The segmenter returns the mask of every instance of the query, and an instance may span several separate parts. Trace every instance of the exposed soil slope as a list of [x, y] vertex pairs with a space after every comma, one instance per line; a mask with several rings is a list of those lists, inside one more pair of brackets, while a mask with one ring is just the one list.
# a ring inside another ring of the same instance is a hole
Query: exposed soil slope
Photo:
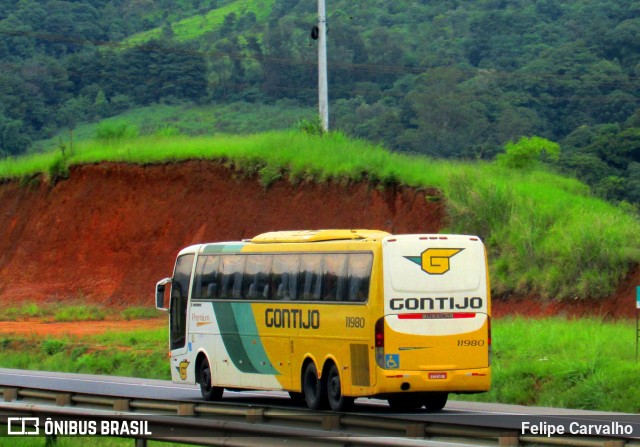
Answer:
[[[52, 186], [44, 180], [26, 186], [17, 181], [0, 184], [0, 303], [7, 304], [19, 301], [84, 300], [114, 306], [153, 305], [153, 290], [156, 281], [171, 274], [176, 254], [183, 247], [196, 243], [248, 238], [265, 231], [326, 228], [365, 228], [386, 230], [393, 233], [436, 232], [442, 228], [445, 217], [444, 201], [426, 199], [440, 196], [439, 191], [417, 191], [403, 187], [379, 189], [367, 183], [351, 184], [329, 183], [323, 184], [305, 183], [295, 187], [283, 179], [265, 190], [255, 178], [246, 178], [218, 163], [203, 161], [191, 161], [182, 163], [142, 166], [111, 163], [73, 167], [69, 178]], [[626, 317], [635, 317], [635, 285], [640, 284], [640, 270], [636, 269], [610, 299], [597, 302], [542, 303], [534, 297], [501, 299], [494, 300], [494, 315], [516, 314], [542, 316], [548, 315]]]
[[441, 227], [445, 209], [441, 201], [426, 201], [425, 193], [403, 188], [377, 189], [368, 184], [303, 184], [295, 187], [283, 179], [265, 190], [256, 179], [236, 178], [237, 173], [217, 163], [204, 161], [190, 161], [184, 163], [142, 166], [119, 164], [86, 165], [72, 168], [70, 177], [52, 187], [42, 180], [37, 186], [23, 186], [18, 182], [9, 182], [0, 186], [0, 302], [86, 299], [111, 305], [152, 305], [155, 281], [170, 275], [177, 252], [189, 244], [248, 238], [265, 231], [326, 228], [369, 228], [397, 232], [437, 232]]

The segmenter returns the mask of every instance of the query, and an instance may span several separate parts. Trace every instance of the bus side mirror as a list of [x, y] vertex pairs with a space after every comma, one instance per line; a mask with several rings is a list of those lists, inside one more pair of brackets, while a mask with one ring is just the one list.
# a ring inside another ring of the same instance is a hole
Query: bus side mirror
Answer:
[[164, 302], [166, 285], [167, 284], [172, 282], [172, 278], [166, 278], [156, 283], [156, 309], [164, 311], [168, 311], [168, 308], [164, 306]]

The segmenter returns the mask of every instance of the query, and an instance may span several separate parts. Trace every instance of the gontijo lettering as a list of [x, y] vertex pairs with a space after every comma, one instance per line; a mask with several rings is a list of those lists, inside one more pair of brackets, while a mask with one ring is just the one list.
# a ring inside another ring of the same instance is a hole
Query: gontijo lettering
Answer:
[[392, 298], [390, 301], [390, 308], [393, 310], [454, 310], [479, 309], [483, 309], [483, 299], [480, 297], [465, 297], [461, 298], [451, 297], [437, 297], [433, 298], [427, 297], [421, 298]]
[[289, 309], [267, 308], [265, 311], [265, 327], [286, 328], [317, 329], [320, 327], [320, 314], [318, 310], [310, 310], [304, 311], [300, 309]]

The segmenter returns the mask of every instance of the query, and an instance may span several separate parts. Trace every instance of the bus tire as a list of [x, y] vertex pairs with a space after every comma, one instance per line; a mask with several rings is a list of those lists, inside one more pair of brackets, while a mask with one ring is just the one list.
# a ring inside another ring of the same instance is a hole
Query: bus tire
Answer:
[[323, 409], [327, 407], [326, 383], [324, 377], [319, 379], [318, 376], [317, 369], [313, 361], [310, 361], [305, 368], [303, 375], [303, 392], [306, 403], [309, 409], [314, 410]]
[[425, 407], [427, 411], [439, 411], [443, 409], [447, 402], [448, 398], [448, 393], [444, 392], [432, 392], [434, 393], [429, 393], [425, 400]]
[[204, 400], [209, 401], [216, 401], [221, 399], [223, 394], [224, 389], [220, 387], [213, 387], [211, 384], [212, 378], [211, 369], [208, 360], [204, 359], [201, 364], [199, 372], [199, 380], [201, 393]]
[[424, 400], [421, 396], [410, 393], [388, 397], [388, 403], [392, 410], [397, 411], [411, 411], [419, 409], [424, 405]]
[[343, 395], [342, 392], [341, 382], [338, 368], [334, 363], [330, 369], [327, 378], [327, 396], [330, 409], [336, 412], [346, 411], [353, 405], [354, 399], [353, 397], [348, 397]]

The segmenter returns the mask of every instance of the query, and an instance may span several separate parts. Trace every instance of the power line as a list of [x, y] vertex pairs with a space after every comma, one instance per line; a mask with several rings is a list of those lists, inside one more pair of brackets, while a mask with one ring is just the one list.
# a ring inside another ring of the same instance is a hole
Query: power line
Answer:
[[[311, 68], [318, 66], [317, 60], [312, 58], [306, 59], [301, 59], [271, 55], [245, 53], [215, 50], [201, 50], [189, 49], [184, 46], [160, 45], [152, 43], [133, 43], [96, 40], [42, 32], [0, 29], [0, 35], [4, 35], [16, 37], [28, 37], [45, 41], [125, 50], [130, 49], [135, 49], [152, 52], [157, 51], [180, 53], [213, 58], [222, 58], [226, 57], [239, 60], [253, 60], [264, 63], [268, 63], [292, 65], [305, 65]], [[391, 65], [371, 63], [353, 63], [337, 60], [331, 60], [331, 70], [345, 69], [380, 74], [411, 74], [418, 75], [428, 73], [431, 69], [442, 68], [451, 68], [470, 75], [483, 74], [487, 76], [517, 78], [533, 78], [580, 79], [584, 78], [595, 79], [606, 79], [611, 82], [635, 83], [640, 81], [640, 76], [628, 75], [614, 77], [586, 72], [580, 74], [576, 73], [530, 72], [521, 70], [511, 71], [504, 70], [454, 66], [444, 67], [433, 67], [398, 65]]]

